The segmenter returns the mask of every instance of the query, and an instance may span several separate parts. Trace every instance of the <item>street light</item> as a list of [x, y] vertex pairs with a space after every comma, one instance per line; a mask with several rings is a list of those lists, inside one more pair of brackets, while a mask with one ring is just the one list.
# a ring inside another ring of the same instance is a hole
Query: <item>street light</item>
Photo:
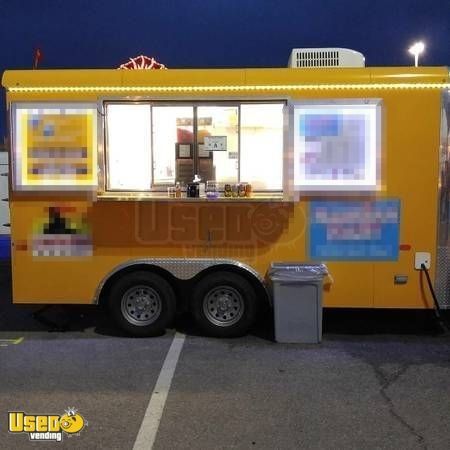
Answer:
[[415, 61], [415, 67], [418, 67], [418, 59], [420, 54], [424, 51], [425, 47], [424, 43], [421, 41], [414, 43], [408, 50], [410, 54], [414, 55]]

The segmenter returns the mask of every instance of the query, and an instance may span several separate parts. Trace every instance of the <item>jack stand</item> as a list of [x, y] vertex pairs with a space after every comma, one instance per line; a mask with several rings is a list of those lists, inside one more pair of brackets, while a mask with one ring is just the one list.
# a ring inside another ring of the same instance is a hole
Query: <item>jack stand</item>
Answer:
[[51, 308], [60, 305], [46, 305], [34, 312], [32, 315], [33, 318], [40, 323], [49, 328], [47, 332], [65, 332], [69, 330], [70, 320], [66, 320], [63, 324], [59, 324], [43, 316], [43, 313]]

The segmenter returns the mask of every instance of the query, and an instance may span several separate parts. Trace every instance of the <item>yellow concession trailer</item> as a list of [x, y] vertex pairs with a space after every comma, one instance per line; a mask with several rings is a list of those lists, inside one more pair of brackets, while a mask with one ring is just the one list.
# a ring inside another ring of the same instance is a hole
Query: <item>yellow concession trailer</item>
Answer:
[[431, 308], [433, 304], [420, 264], [429, 266], [442, 308], [450, 306], [449, 281], [449, 76], [448, 67], [377, 68], [134, 70], [58, 70], [6, 71], [3, 75], [9, 121], [13, 302], [24, 304], [85, 304], [108, 303], [119, 324], [132, 334], [149, 335], [159, 332], [171, 321], [176, 309], [189, 309], [205, 331], [222, 337], [244, 333], [253, 321], [259, 307], [270, 300], [264, 279], [272, 262], [326, 262], [333, 279], [324, 286], [324, 307]]

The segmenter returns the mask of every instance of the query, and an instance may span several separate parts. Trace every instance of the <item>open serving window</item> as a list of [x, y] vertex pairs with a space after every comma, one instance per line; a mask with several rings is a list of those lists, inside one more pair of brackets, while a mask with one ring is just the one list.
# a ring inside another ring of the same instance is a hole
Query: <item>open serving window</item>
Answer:
[[192, 181], [195, 174], [199, 174], [203, 181], [214, 180], [223, 185], [243, 182], [250, 183], [255, 191], [283, 191], [283, 181], [284, 119], [286, 101], [250, 102], [239, 101], [195, 103], [186, 102], [105, 102], [106, 191], [165, 191], [166, 187], [178, 182], [185, 184]]

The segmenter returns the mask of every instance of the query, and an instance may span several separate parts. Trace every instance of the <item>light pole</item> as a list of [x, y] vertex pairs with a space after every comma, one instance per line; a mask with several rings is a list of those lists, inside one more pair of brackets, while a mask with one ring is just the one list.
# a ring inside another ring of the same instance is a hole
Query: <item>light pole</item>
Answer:
[[419, 55], [424, 51], [425, 47], [424, 43], [421, 41], [414, 43], [408, 50], [410, 54], [414, 55], [415, 67], [418, 67], [418, 63]]

